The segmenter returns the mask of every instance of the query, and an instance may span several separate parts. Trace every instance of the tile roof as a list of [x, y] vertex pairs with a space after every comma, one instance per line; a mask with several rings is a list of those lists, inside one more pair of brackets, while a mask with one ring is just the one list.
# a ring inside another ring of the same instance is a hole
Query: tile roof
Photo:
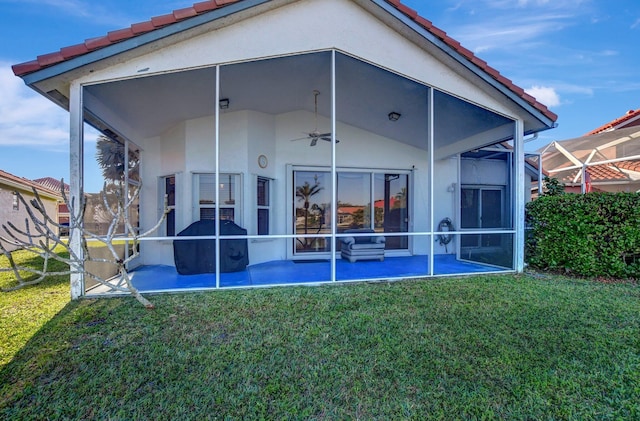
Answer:
[[[639, 125], [640, 125], [640, 109], [636, 110], [629, 110], [625, 115], [603, 125], [585, 134], [585, 136], [596, 134], [611, 130]], [[630, 120], [637, 120], [631, 123]]]
[[[38, 56], [35, 60], [11, 66], [16, 76], [24, 76], [28, 74], [114, 44], [167, 26], [235, 3], [240, 3], [245, 0], [210, 0], [196, 3], [191, 7], [176, 10], [169, 14], [155, 17], [148, 21], [133, 24], [128, 28], [112, 31], [101, 37], [89, 39], [83, 43], [63, 48], [56, 52]], [[384, 0], [389, 4], [426, 30], [441, 40], [448, 46], [528, 103], [550, 120], [557, 121], [557, 115], [522, 89], [463, 46], [429, 21], [419, 15], [416, 11], [405, 5], [399, 0]]]
[[16, 184], [22, 187], [26, 190], [31, 191], [35, 187], [39, 193], [44, 193], [58, 197], [61, 196], [59, 191], [56, 191], [32, 180], [22, 177], [17, 176], [2, 170], [0, 170], [0, 184], [3, 180], [5, 182], [9, 182], [15, 185]]
[[[61, 180], [58, 180], [52, 177], [44, 177], [46, 178], [41, 178], [33, 180], [33, 181], [42, 185], [50, 190], [60, 193], [61, 191]], [[69, 185], [66, 183], [64, 183], [65, 192], [69, 192]]]
[[[592, 166], [588, 167], [589, 174], [593, 183], [602, 182], [627, 182], [631, 179], [628, 174], [621, 170], [627, 170], [636, 172], [640, 172], [640, 160], [635, 160], [633, 161], [623, 161], [612, 164], [605, 164]], [[571, 184], [581, 170], [579, 169], [574, 169], [562, 174], [559, 178], [563, 183]]]

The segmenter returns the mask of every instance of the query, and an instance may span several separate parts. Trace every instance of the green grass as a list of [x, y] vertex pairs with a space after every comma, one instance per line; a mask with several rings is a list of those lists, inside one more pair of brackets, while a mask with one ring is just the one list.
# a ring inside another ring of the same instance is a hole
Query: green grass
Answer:
[[[640, 290], [637, 285], [600, 283], [554, 277], [506, 276], [479, 276], [398, 282], [225, 291], [152, 296], [156, 310], [146, 310], [131, 298], [85, 300], [69, 303], [55, 316], [40, 316], [40, 328], [0, 371], [0, 419], [215, 419], [640, 419]], [[46, 289], [31, 289], [31, 295], [45, 294]], [[4, 306], [11, 300], [2, 295]]]
[[[41, 284], [6, 293], [0, 291], [0, 368], [8, 363], [13, 357], [42, 326], [56, 315], [69, 301], [70, 297], [69, 276], [51, 276], [44, 280]], [[17, 251], [12, 254], [17, 264], [42, 269], [41, 263], [42, 259], [24, 251]], [[18, 285], [12, 272], [0, 272], [0, 288], [7, 288]], [[65, 271], [65, 266], [57, 262], [52, 262], [50, 267], [52, 271]], [[6, 257], [0, 254], [0, 267], [5, 268], [9, 267]]]

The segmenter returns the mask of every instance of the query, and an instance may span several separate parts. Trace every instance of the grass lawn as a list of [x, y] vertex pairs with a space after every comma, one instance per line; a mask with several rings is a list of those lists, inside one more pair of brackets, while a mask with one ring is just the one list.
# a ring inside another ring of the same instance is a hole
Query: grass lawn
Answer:
[[[150, 296], [157, 308], [147, 311], [132, 298], [68, 301], [68, 286], [55, 281], [36, 288], [0, 295], [3, 339], [24, 323], [29, 325], [16, 335], [26, 343], [4, 349], [0, 374], [0, 419], [96, 418], [101, 419], [426, 419], [640, 419], [640, 287], [630, 284], [606, 284], [562, 278], [501, 275], [380, 283], [345, 284], [317, 287], [293, 287]], [[24, 294], [34, 305], [19, 304]]]

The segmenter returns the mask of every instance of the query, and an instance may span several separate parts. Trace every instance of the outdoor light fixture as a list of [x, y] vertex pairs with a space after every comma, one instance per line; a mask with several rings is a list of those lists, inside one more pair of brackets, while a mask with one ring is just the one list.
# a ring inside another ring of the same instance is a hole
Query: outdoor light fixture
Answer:
[[401, 114], [396, 112], [390, 112], [388, 115], [389, 120], [392, 121], [397, 121], [401, 116]]
[[220, 99], [219, 104], [220, 109], [228, 109], [229, 107], [230, 102], [228, 98], [223, 98], [225, 99]]

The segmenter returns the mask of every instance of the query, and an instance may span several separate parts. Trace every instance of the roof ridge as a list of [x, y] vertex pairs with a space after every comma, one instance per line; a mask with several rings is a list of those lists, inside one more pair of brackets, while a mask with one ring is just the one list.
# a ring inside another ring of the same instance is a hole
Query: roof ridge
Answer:
[[22, 184], [26, 187], [30, 187], [35, 188], [44, 192], [58, 196], [60, 196], [60, 192], [56, 192], [55, 190], [51, 189], [44, 185], [33, 180], [23, 177], [15, 175], [4, 170], [0, 169], [0, 177], [10, 181], [17, 182]]
[[[229, 5], [241, 2], [246, 0], [208, 0], [194, 4], [190, 7], [175, 10], [171, 13], [154, 17], [147, 21], [132, 24], [127, 28], [111, 31], [103, 36], [87, 39], [82, 43], [62, 48], [58, 51], [38, 56], [35, 60], [18, 64], [11, 66], [14, 74], [21, 77], [48, 67], [114, 44], [167, 26]], [[417, 11], [403, 4], [401, 0], [384, 0], [417, 24], [439, 39], [467, 60], [528, 103], [552, 121], [556, 121], [558, 116], [541, 103], [534, 97], [528, 94], [524, 90], [481, 59], [427, 19], [419, 15]]]
[[624, 122], [636, 117], [640, 116], [640, 109], [636, 110], [629, 110], [626, 114], [611, 121], [585, 134], [587, 136], [600, 133], [605, 131], [612, 130], [616, 129], [616, 126]]

